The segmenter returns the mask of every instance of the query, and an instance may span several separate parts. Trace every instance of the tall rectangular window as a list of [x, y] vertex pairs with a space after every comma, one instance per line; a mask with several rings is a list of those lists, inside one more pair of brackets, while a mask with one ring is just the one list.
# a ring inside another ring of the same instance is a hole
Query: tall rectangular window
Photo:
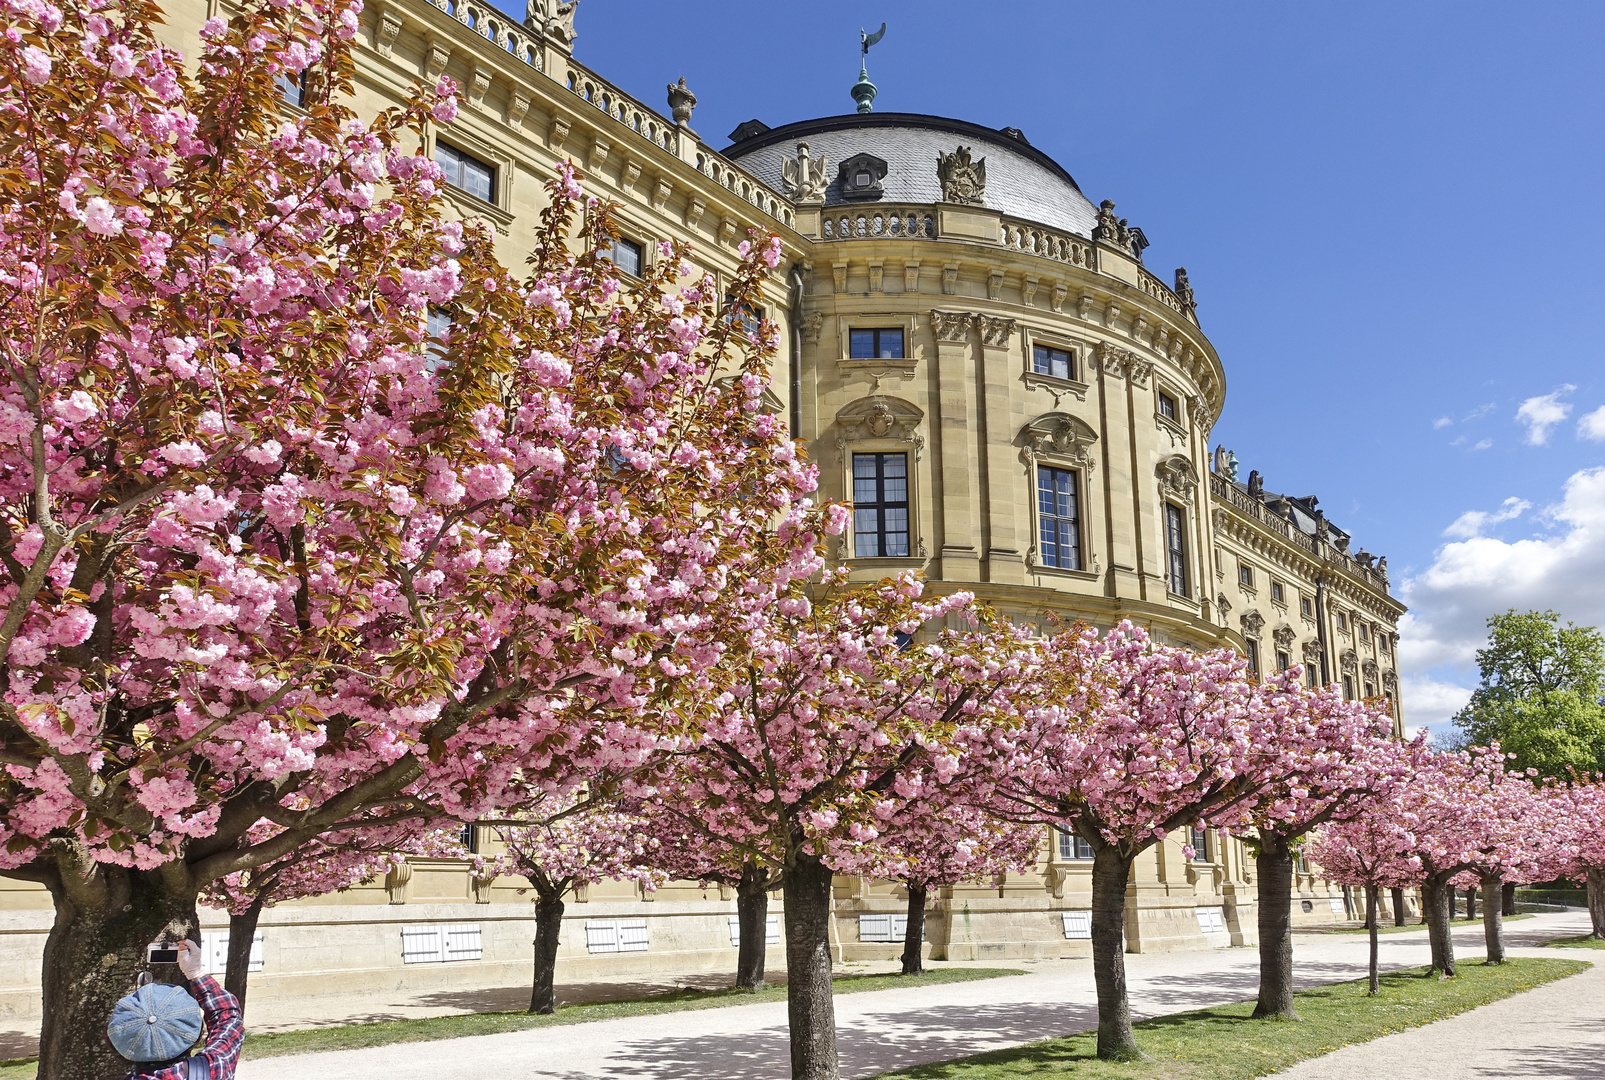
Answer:
[[1319, 689], [1319, 666], [1318, 662], [1307, 662], [1305, 672], [1307, 685], [1311, 690]]
[[1254, 575], [1252, 567], [1244, 563], [1240, 562], [1238, 576], [1240, 584], [1245, 586], [1254, 587]]
[[1188, 595], [1188, 587], [1186, 561], [1185, 516], [1181, 508], [1171, 503], [1165, 503], [1166, 540], [1169, 586], [1171, 592], [1183, 596]]
[[435, 151], [435, 161], [443, 171], [446, 182], [487, 202], [494, 202], [495, 168], [465, 152], [437, 140]]
[[1163, 391], [1158, 391], [1158, 411], [1161, 416], [1172, 421], [1178, 421], [1178, 408], [1175, 398]]
[[281, 69], [276, 75], [276, 83], [282, 100], [289, 104], [299, 107], [303, 106], [305, 91], [304, 87], [303, 74], [285, 69]]
[[1253, 639], [1246, 639], [1246, 656], [1250, 672], [1254, 676], [1259, 676], [1261, 672], [1259, 649], [1259, 643]]
[[1306, 597], [1301, 597], [1300, 602], [1300, 606], [1301, 614], [1305, 617], [1313, 617], [1313, 612], [1312, 601]]
[[1059, 378], [1070, 379], [1074, 377], [1073, 357], [1069, 351], [1042, 345], [1033, 345], [1033, 371], [1037, 374], [1047, 375]]
[[1285, 593], [1284, 586], [1279, 582], [1273, 581], [1271, 585], [1271, 598], [1274, 603], [1285, 603]]
[[856, 557], [907, 557], [909, 550], [907, 455], [902, 453], [855, 453], [853, 457], [854, 547]]
[[1038, 471], [1040, 555], [1043, 565], [1067, 569], [1082, 569], [1079, 536], [1079, 504], [1076, 471], [1039, 465]]
[[610, 259], [619, 271], [640, 277], [643, 261], [643, 248], [640, 243], [619, 236], [614, 242], [609, 254]]
[[1291, 665], [1291, 661], [1289, 653], [1282, 651], [1277, 651], [1276, 656], [1277, 672], [1286, 671]]
[[1094, 852], [1089, 842], [1072, 832], [1060, 829], [1058, 833], [1058, 845], [1060, 858], [1068, 860], [1090, 860], [1094, 858]]
[[1344, 675], [1342, 679], [1343, 696], [1345, 700], [1353, 700], [1354, 696], [1354, 681], [1352, 677], [1348, 675]]
[[854, 359], [883, 359], [904, 358], [904, 333], [902, 328], [880, 328], [858, 329], [849, 329], [849, 356]]
[[1210, 862], [1209, 837], [1208, 830], [1194, 827], [1189, 830], [1189, 843], [1195, 850], [1193, 861]]

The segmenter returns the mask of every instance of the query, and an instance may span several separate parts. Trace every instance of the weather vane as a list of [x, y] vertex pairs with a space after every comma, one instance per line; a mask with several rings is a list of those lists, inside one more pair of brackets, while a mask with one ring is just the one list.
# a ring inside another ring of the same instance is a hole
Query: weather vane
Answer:
[[876, 87], [867, 77], [867, 55], [870, 48], [882, 40], [886, 32], [887, 26], [884, 21], [878, 30], [872, 33], [867, 33], [861, 29], [861, 70], [858, 79], [849, 92], [857, 104], [857, 112], [866, 114], [872, 111], [872, 104], [878, 92]]

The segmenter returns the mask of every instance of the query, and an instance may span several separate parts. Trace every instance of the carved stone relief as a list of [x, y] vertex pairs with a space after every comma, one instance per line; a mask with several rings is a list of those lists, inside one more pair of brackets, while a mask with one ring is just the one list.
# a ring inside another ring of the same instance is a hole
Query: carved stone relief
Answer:
[[986, 179], [985, 159], [972, 159], [970, 148], [959, 146], [951, 153], [937, 152], [937, 171], [942, 194], [942, 201], [961, 204], [983, 204]]
[[806, 314], [801, 325], [805, 342], [811, 345], [817, 345], [819, 341], [824, 317], [821, 312], [816, 311]]
[[1358, 666], [1358, 657], [1354, 650], [1350, 649], [1345, 649], [1340, 656], [1340, 666], [1343, 671], [1347, 673], [1351, 673], [1355, 672]]
[[995, 347], [1007, 346], [1013, 334], [1016, 323], [1014, 319], [996, 317], [982, 314], [974, 317], [981, 334], [983, 345]]
[[1319, 665], [1321, 658], [1321, 647], [1318, 641], [1312, 640], [1304, 643], [1302, 647], [1303, 658], [1306, 665]]
[[923, 412], [916, 406], [899, 398], [875, 394], [844, 405], [836, 414], [837, 433], [836, 446], [845, 456], [848, 443], [870, 439], [891, 439], [911, 444], [916, 462], [921, 458], [925, 440], [919, 429], [923, 420]]
[[1162, 498], [1174, 498], [1190, 506], [1200, 479], [1190, 460], [1184, 456], [1178, 454], [1161, 461], [1156, 467], [1156, 474], [1158, 478]]
[[1229, 614], [1233, 606], [1224, 592], [1220, 592], [1217, 597], [1216, 602], [1220, 620], [1224, 626], [1227, 622]]
[[1024, 426], [1017, 441], [1022, 447], [1022, 454], [1028, 464], [1034, 464], [1038, 458], [1051, 458], [1090, 470], [1096, 466], [1089, 449], [1098, 439], [1097, 433], [1085, 422], [1071, 415], [1057, 412], [1043, 415]]
[[1146, 381], [1152, 372], [1153, 364], [1132, 351], [1108, 342], [1099, 342], [1096, 352], [1099, 369], [1114, 378], [1126, 378], [1138, 385], [1146, 385]]
[[1296, 633], [1291, 627], [1284, 623], [1276, 627], [1272, 633], [1273, 640], [1279, 649], [1290, 650], [1296, 638]]
[[949, 343], [964, 343], [968, 341], [970, 327], [975, 317], [970, 312], [957, 312], [932, 309], [930, 313], [932, 329], [938, 341]]
[[798, 204], [823, 204], [828, 183], [827, 170], [827, 157], [811, 158], [807, 142], [798, 142], [796, 159], [787, 159], [782, 162], [782, 181], [785, 192]]
[[1251, 609], [1240, 616], [1240, 624], [1245, 635], [1258, 635], [1265, 623], [1264, 619], [1256, 609]]

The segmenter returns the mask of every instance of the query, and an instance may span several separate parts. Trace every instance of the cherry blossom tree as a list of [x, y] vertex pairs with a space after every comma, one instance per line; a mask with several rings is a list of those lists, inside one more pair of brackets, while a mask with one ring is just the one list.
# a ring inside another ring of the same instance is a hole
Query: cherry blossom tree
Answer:
[[[508, 786], [542, 775], [558, 790], [599, 767], [632, 767], [668, 736], [636, 721], [680, 722], [649, 705], [671, 682], [718, 662], [737, 622], [817, 564], [813, 471], [760, 402], [774, 337], [729, 319], [711, 276], [678, 289], [690, 266], [670, 248], [648, 279], [626, 290], [603, 256], [613, 227], [568, 171], [555, 182], [527, 278], [497, 266], [486, 234], [451, 222], [422, 132], [456, 113], [450, 81], [419, 89], [406, 107], [362, 122], [349, 111], [355, 0], [255, 0], [204, 25], [196, 80], [153, 33], [154, 4], [10, 0], [0, 54], [0, 485], [0, 873], [48, 885], [58, 905], [45, 956], [41, 1077], [86, 1080], [122, 1073], [109, 1047], [85, 1038], [132, 982], [144, 944], [162, 933], [193, 933], [197, 892], [208, 883], [279, 860], [373, 811], [472, 820], [513, 797]], [[757, 238], [731, 288], [736, 303], [755, 301], [779, 256], [778, 240]], [[316, 65], [304, 114], [284, 117], [274, 79]], [[450, 333], [428, 337], [430, 314], [450, 317]]]
[[[909, 573], [872, 587], [848, 589], [843, 569], [821, 572], [818, 582], [798, 585], [779, 603], [753, 612], [739, 652], [733, 648], [718, 672], [726, 681], [711, 695], [686, 679], [681, 692], [711, 707], [699, 744], [677, 756], [645, 794], [678, 816], [680, 825], [783, 878], [792, 1074], [796, 1080], [835, 1080], [838, 1076], [829, 940], [832, 875], [885, 864], [885, 854], [873, 850], [882, 831], [902, 807], [914, 802], [941, 803], [945, 785], [960, 769], [959, 747], [1006, 714], [1030, 667], [1022, 633], [976, 609], [966, 592], [925, 600], [923, 583]], [[827, 527], [840, 532], [847, 510], [832, 505]], [[929, 820], [959, 839], [949, 820], [933, 812]]]
[[1308, 689], [1301, 684], [1302, 668], [1294, 667], [1255, 685], [1249, 721], [1254, 752], [1246, 765], [1260, 787], [1246, 822], [1254, 831], [1249, 843], [1255, 854], [1261, 987], [1253, 1016], [1296, 1018], [1293, 993], [1291, 916], [1294, 858], [1297, 845], [1313, 828], [1357, 816], [1410, 777], [1410, 752], [1391, 738], [1392, 719], [1385, 709], [1373, 703], [1345, 701], [1335, 687]]
[[1379, 992], [1378, 892], [1382, 888], [1393, 888], [1397, 894], [1420, 880], [1420, 862], [1410, 854], [1409, 835], [1399, 827], [1395, 815], [1397, 807], [1390, 798], [1385, 797], [1372, 802], [1360, 813], [1322, 826], [1313, 836], [1307, 848], [1308, 854], [1329, 880], [1365, 889], [1366, 900], [1366, 924], [1369, 934], [1369, 994], [1373, 996]]
[[925, 801], [905, 805], [889, 823], [871, 853], [885, 862], [862, 868], [871, 877], [901, 881], [907, 890], [907, 913], [901, 974], [922, 974], [925, 912], [931, 888], [973, 881], [995, 881], [1010, 873], [1025, 873], [1038, 865], [1045, 831], [1039, 824], [1002, 821], [965, 802], [963, 795], [950, 790], [940, 803]]
[[1003, 817], [1051, 823], [1081, 836], [1094, 848], [1092, 934], [1099, 1012], [1097, 1052], [1104, 1059], [1130, 1060], [1141, 1056], [1132, 1029], [1123, 958], [1126, 889], [1134, 859], [1175, 829], [1191, 826], [1233, 828], [1241, 824], [1258, 788], [1250, 770], [1252, 690], [1244, 662], [1228, 650], [1198, 653], [1153, 642], [1143, 630], [1124, 622], [1100, 640], [1091, 629], [1077, 628], [1058, 635], [1046, 650], [1044, 689], [1025, 706], [1022, 730], [993, 732], [993, 750], [1003, 756], [995, 769], [994, 806]]
[[[203, 888], [199, 897], [204, 904], [227, 911], [230, 917], [224, 987], [245, 1007], [252, 945], [263, 909], [291, 900], [321, 896], [340, 891], [387, 872], [410, 856], [461, 859], [469, 857], [454, 828], [412, 818], [388, 826], [381, 815], [364, 824], [328, 832], [274, 861], [212, 881]], [[280, 828], [262, 821], [246, 837], [252, 844], [270, 838]]]
[[507, 851], [481, 872], [487, 876], [509, 872], [524, 875], [536, 893], [536, 936], [534, 940], [534, 971], [529, 1013], [548, 1014], [555, 1012], [555, 968], [564, 908], [563, 896], [570, 891], [610, 879], [634, 882], [650, 892], [667, 879], [664, 873], [651, 867], [654, 842], [644, 818], [605, 802], [591, 803], [583, 795], [555, 800], [542, 806], [529, 825], [498, 825], [497, 832]]
[[765, 864], [741, 848], [730, 846], [703, 830], [689, 826], [685, 818], [657, 800], [641, 800], [634, 811], [651, 822], [650, 829], [654, 842], [645, 852], [645, 866], [662, 871], [671, 880], [695, 881], [707, 885], [717, 885], [735, 891], [738, 928], [738, 951], [734, 989], [752, 992], [764, 987], [767, 952], [769, 895], [784, 884], [783, 868]]
[[1546, 789], [1546, 794], [1552, 803], [1552, 814], [1557, 826], [1557, 861], [1562, 875], [1584, 883], [1587, 891], [1587, 904], [1591, 919], [1591, 935], [1597, 939], [1605, 938], [1605, 776], [1589, 774], [1572, 777], [1569, 782]]

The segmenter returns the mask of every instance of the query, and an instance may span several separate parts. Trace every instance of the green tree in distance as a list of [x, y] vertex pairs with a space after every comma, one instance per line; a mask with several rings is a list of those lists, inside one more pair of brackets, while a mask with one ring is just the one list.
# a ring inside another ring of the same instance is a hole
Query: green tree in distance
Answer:
[[1511, 764], [1519, 769], [1534, 768], [1544, 776], [1567, 776], [1570, 769], [1605, 772], [1605, 638], [1597, 628], [1562, 625], [1558, 612], [1511, 611], [1488, 618], [1488, 646], [1476, 653], [1482, 681], [1469, 702], [1454, 718], [1464, 746], [1498, 742], [1505, 751], [1516, 756]]

